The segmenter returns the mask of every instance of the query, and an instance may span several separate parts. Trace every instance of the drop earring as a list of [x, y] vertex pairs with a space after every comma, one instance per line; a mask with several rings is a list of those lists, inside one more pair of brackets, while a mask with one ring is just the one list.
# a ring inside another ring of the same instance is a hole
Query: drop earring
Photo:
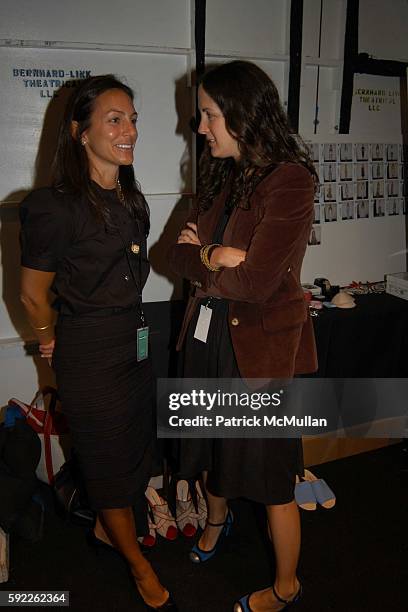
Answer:
[[86, 145], [86, 141], [85, 138], [81, 138], [81, 145], [84, 146]]

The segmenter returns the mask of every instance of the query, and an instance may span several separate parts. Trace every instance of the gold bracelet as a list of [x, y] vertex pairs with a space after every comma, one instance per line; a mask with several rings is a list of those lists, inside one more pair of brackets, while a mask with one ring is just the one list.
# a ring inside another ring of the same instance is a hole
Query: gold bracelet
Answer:
[[48, 324], [48, 325], [41, 327], [36, 327], [32, 325], [32, 328], [37, 331], [43, 331], [53, 326], [51, 325], [53, 324]]
[[213, 243], [213, 244], [203, 246], [200, 250], [200, 257], [201, 261], [206, 268], [210, 271], [215, 272], [220, 271], [221, 267], [211, 265], [210, 262], [208, 255], [209, 251], [211, 250], [211, 251], [215, 248], [222, 245], [217, 243]]

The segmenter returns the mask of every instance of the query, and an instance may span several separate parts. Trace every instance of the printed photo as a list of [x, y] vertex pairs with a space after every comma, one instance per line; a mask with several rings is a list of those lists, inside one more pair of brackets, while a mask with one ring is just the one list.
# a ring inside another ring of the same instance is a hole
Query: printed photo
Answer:
[[392, 198], [387, 200], [387, 214], [390, 216], [395, 216], [399, 214], [399, 202], [398, 198]]
[[326, 184], [322, 186], [323, 190], [323, 197], [325, 202], [335, 202], [336, 200], [336, 183], [329, 183], [331, 184]]
[[319, 205], [315, 205], [314, 208], [314, 223], [316, 223], [320, 224], [321, 220], [321, 206]]
[[369, 216], [369, 201], [367, 200], [362, 200], [357, 203], [356, 209], [357, 207], [357, 218], [361, 219], [370, 217]]
[[398, 161], [398, 151], [399, 149], [398, 144], [390, 144], [386, 145], [386, 155], [387, 161]]
[[336, 144], [324, 144], [323, 147], [323, 158], [324, 162], [327, 162], [336, 161], [337, 159]]
[[369, 145], [367, 144], [361, 143], [363, 144], [356, 144], [355, 147], [355, 151], [356, 161], [368, 161], [369, 157]]
[[356, 163], [355, 166], [356, 180], [368, 180], [369, 176], [368, 171], [369, 173], [368, 167], [368, 163], [363, 163], [359, 162], [361, 163]]
[[352, 200], [348, 202], [343, 202], [341, 205], [341, 216], [342, 220], [350, 220], [354, 219], [354, 212], [355, 204]]
[[384, 181], [380, 181], [378, 180], [371, 183], [372, 198], [374, 199], [383, 198], [384, 196]]
[[325, 182], [331, 182], [336, 181], [336, 165], [337, 164], [333, 163], [322, 164], [322, 168], [323, 180]]
[[372, 180], [376, 180], [383, 179], [384, 177], [384, 167], [383, 163], [375, 162], [371, 164], [371, 174]]
[[354, 200], [354, 184], [344, 183], [339, 186], [340, 188], [340, 199], [343, 200]]
[[341, 143], [340, 146], [340, 161], [352, 161], [353, 157], [353, 147], [352, 143]]
[[399, 164], [396, 162], [391, 163], [387, 164], [386, 169], [387, 169], [386, 173], [386, 177], [389, 179], [398, 179], [399, 177]]
[[366, 181], [358, 181], [356, 185], [356, 199], [366, 199], [368, 196], [368, 182]]
[[324, 207], [324, 218], [326, 222], [332, 222], [337, 221], [337, 204], [326, 204]]
[[319, 226], [313, 226], [311, 230], [309, 238], [308, 243], [309, 246], [313, 246], [320, 245], [321, 243], [321, 227]]
[[314, 162], [319, 162], [319, 152], [320, 144], [316, 143], [307, 142], [307, 146], [311, 157]]
[[371, 144], [371, 157], [372, 161], [383, 161], [384, 157], [384, 145], [379, 143], [374, 143], [376, 144]]
[[373, 213], [374, 217], [384, 217], [385, 215], [385, 203], [384, 199], [376, 199], [374, 202], [373, 209]]
[[353, 179], [353, 167], [351, 163], [343, 163], [339, 164], [339, 175], [340, 181], [352, 181]]
[[386, 181], [386, 193], [388, 198], [397, 197], [399, 196], [399, 182], [398, 180], [395, 180], [391, 181]]

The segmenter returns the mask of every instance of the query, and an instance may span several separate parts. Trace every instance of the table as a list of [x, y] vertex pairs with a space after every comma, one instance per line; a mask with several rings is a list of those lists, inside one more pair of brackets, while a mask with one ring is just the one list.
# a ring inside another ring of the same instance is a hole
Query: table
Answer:
[[319, 368], [316, 376], [320, 377], [403, 378], [408, 377], [408, 301], [385, 293], [377, 294], [355, 295], [356, 307], [352, 309], [325, 309], [313, 318], [318, 354]]

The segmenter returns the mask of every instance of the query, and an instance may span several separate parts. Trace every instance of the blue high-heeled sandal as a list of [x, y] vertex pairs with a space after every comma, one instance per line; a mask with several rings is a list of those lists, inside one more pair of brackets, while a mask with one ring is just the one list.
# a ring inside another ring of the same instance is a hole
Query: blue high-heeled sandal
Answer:
[[[272, 590], [274, 595], [278, 601], [284, 604], [284, 607], [278, 611], [281, 612], [288, 609], [299, 601], [302, 595], [302, 586], [301, 583], [297, 592], [292, 599], [286, 600], [279, 596], [276, 590], [274, 585], [272, 585]], [[249, 600], [252, 594], [250, 593], [241, 598], [239, 601], [234, 604], [234, 612], [253, 612], [252, 608], [250, 607]]]
[[220, 523], [214, 523], [208, 520], [207, 519], [207, 524], [211, 526], [218, 527], [223, 526], [216, 543], [213, 548], [207, 551], [202, 550], [196, 542], [190, 553], [190, 560], [194, 563], [202, 563], [207, 561], [213, 557], [219, 549], [220, 546], [225, 537], [229, 536], [232, 528], [233, 522], [233, 514], [229, 508], [226, 518], [224, 522]]

